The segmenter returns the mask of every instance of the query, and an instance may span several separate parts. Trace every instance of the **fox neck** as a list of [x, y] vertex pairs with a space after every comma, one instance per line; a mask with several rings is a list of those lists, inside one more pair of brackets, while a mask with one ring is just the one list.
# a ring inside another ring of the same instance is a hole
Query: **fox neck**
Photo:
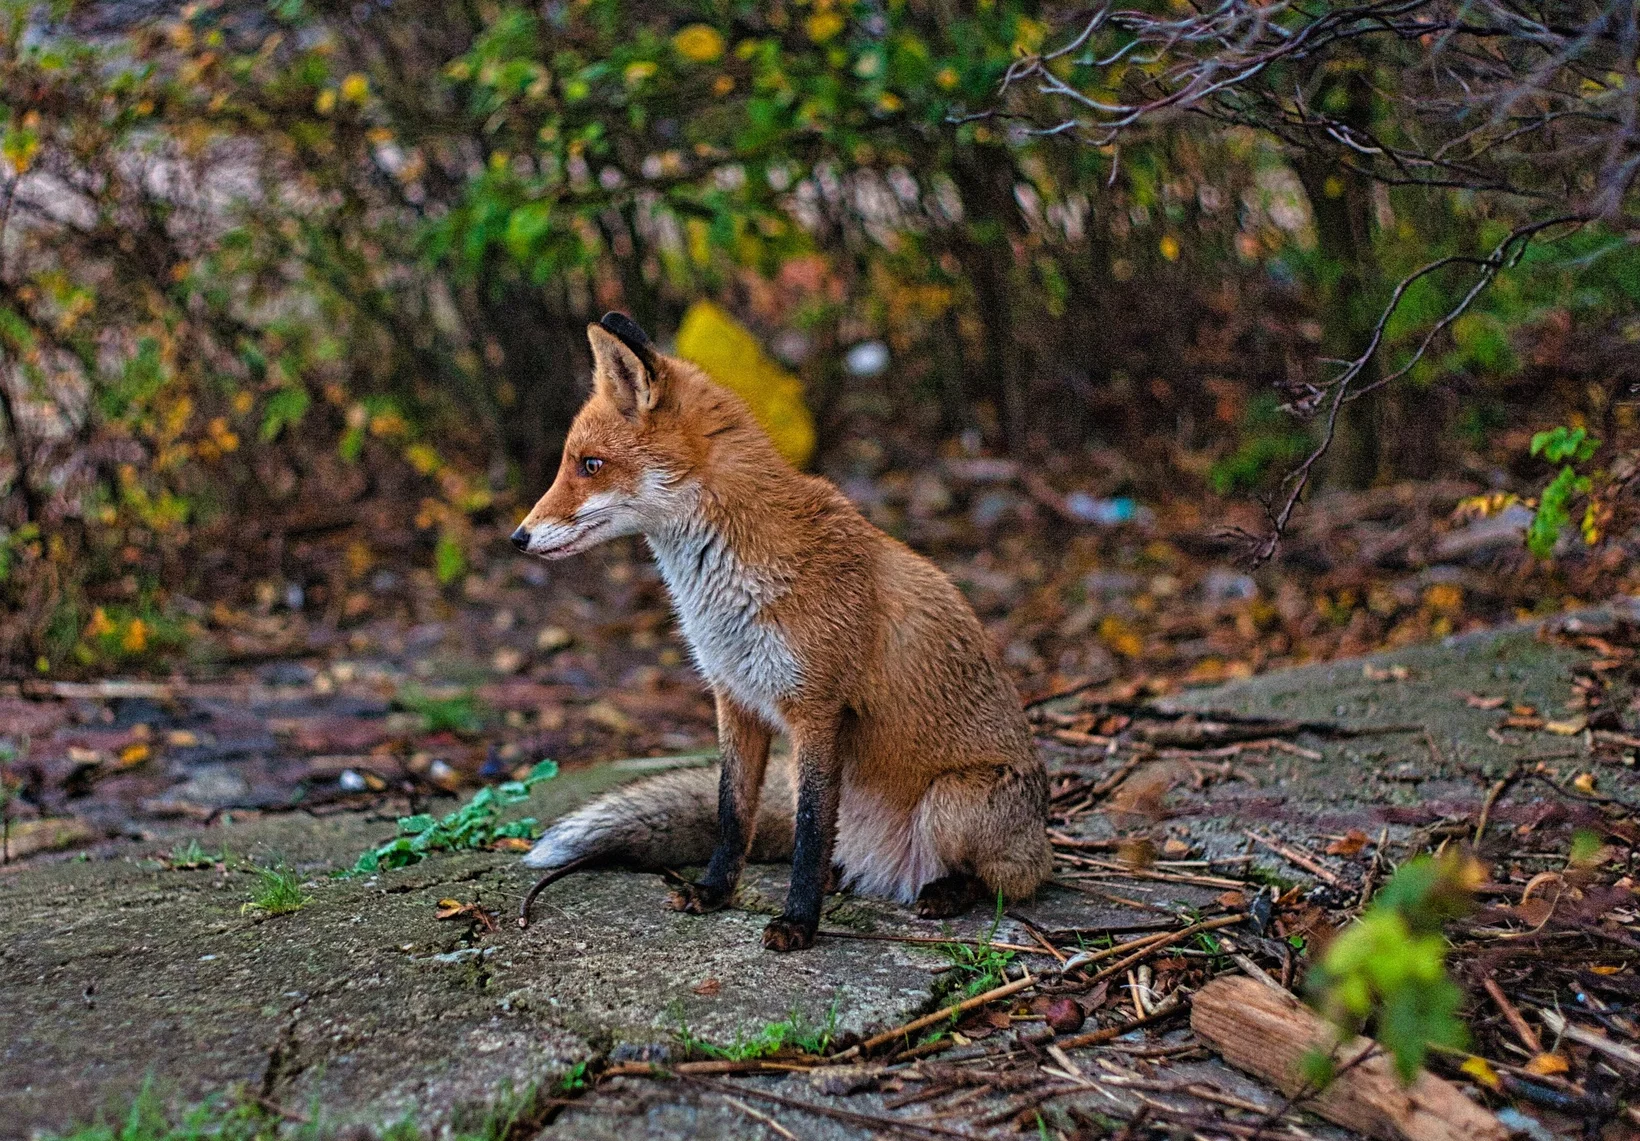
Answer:
[[802, 672], [784, 633], [768, 611], [789, 589], [787, 577], [771, 566], [752, 558], [740, 538], [757, 526], [733, 526], [709, 493], [697, 484], [678, 493], [693, 499], [663, 525], [645, 532], [673, 600], [681, 629], [702, 676], [716, 689], [721, 689], [763, 717], [773, 728], [784, 728], [779, 706], [797, 690]]

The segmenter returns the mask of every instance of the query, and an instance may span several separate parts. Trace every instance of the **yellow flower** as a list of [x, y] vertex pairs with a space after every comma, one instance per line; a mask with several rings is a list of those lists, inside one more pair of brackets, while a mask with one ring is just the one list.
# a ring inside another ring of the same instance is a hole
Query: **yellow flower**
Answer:
[[806, 20], [806, 30], [810, 39], [817, 44], [827, 42], [843, 30], [845, 23], [844, 16], [834, 11], [827, 10], [814, 13]]
[[725, 50], [725, 43], [722, 35], [712, 26], [696, 23], [682, 28], [673, 36], [672, 44], [677, 53], [685, 59], [698, 63], [710, 62], [719, 58]]
[[625, 82], [630, 86], [635, 86], [656, 73], [657, 65], [651, 61], [637, 61], [628, 65], [624, 72]]
[[315, 101], [315, 110], [322, 115], [328, 115], [332, 113], [337, 103], [337, 91], [327, 88], [319, 93]]
[[345, 101], [361, 105], [369, 95], [369, 84], [367, 78], [359, 73], [351, 73], [344, 78], [341, 84], [340, 91], [341, 98]]
[[1159, 242], [1159, 251], [1166, 261], [1175, 261], [1180, 256], [1181, 248], [1177, 239], [1171, 235], [1164, 235]]

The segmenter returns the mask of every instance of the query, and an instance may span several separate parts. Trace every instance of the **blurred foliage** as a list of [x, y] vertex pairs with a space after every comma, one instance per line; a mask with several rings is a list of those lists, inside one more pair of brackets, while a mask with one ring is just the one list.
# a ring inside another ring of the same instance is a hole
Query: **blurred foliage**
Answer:
[[[587, 369], [584, 326], [606, 309], [622, 308], [750, 396], [794, 460], [864, 434], [905, 458], [956, 440], [979, 452], [1120, 447], [1136, 462], [1197, 472], [1226, 494], [1268, 487], [1306, 443], [1306, 430], [1276, 423], [1267, 389], [1350, 318], [1327, 291], [1349, 267], [1326, 235], [1328, 180], [1306, 179], [1281, 141], [1242, 127], [1205, 132], [1181, 123], [1119, 149], [1082, 147], [971, 116], [992, 103], [1009, 63], [1043, 46], [1052, 14], [1019, 0], [981, 4], [586, 0], [538, 9], [503, 4], [358, 6], [323, 0], [200, 4], [130, 27], [111, 5], [0, 3], [0, 604], [17, 617], [0, 629], [0, 660], [42, 672], [138, 665], [224, 617], [195, 598], [289, 605], [347, 621], [349, 591], [381, 561], [412, 562], [452, 589], [461, 585], [500, 514], [546, 486]], [[1592, 228], [1528, 257], [1446, 333], [1413, 380], [1504, 387], [1535, 370], [1572, 369], [1608, 440], [1632, 417], [1616, 397], [1632, 368], [1581, 331], [1639, 330], [1640, 251], [1621, 234]], [[1485, 244], [1508, 221], [1472, 195], [1399, 188], [1372, 201], [1371, 258], [1382, 273]], [[1462, 282], [1431, 276], [1410, 291], [1387, 333], [1392, 346], [1410, 347]], [[840, 350], [871, 337], [888, 344], [894, 365], [877, 377], [847, 374]], [[713, 362], [730, 346], [755, 379]]]
[[[1308, 982], [1312, 998], [1345, 1037], [1368, 1029], [1389, 1054], [1402, 1081], [1409, 1082], [1417, 1075], [1431, 1046], [1460, 1048], [1467, 1038], [1458, 1014], [1463, 998], [1462, 990], [1448, 977], [1445, 966], [1447, 946], [1442, 924], [1470, 909], [1474, 887], [1485, 879], [1485, 871], [1473, 857], [1453, 850], [1436, 857], [1420, 856], [1400, 867], [1359, 919], [1330, 943]], [[1321, 1086], [1330, 1080], [1331, 1064], [1324, 1055], [1310, 1059], [1310, 1077]]]

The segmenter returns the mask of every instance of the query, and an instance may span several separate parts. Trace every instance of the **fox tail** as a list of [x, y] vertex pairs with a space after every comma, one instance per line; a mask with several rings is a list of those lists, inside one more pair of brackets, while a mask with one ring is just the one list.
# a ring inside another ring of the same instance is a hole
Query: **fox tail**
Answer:
[[[579, 860], [646, 868], [701, 864], [709, 860], [718, 832], [718, 803], [719, 765], [668, 772], [618, 788], [597, 798], [553, 823], [522, 861], [529, 867], [554, 868]], [[783, 765], [771, 762], [760, 801], [750, 859], [758, 863], [789, 859], [792, 853], [795, 809], [793, 792]]]

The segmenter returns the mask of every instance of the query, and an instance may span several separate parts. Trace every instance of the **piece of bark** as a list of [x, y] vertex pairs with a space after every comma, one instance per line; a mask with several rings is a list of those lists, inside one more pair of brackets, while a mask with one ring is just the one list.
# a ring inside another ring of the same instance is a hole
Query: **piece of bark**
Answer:
[[[1468, 1099], [1457, 1086], [1425, 1071], [1410, 1085], [1401, 1085], [1389, 1057], [1381, 1052], [1352, 1066], [1351, 1062], [1375, 1044], [1359, 1036], [1337, 1051], [1337, 1078], [1324, 1090], [1303, 1102], [1303, 1107], [1333, 1122], [1383, 1141], [1506, 1141], [1509, 1133], [1493, 1114]], [[1224, 976], [1206, 985], [1193, 997], [1191, 1029], [1233, 1065], [1268, 1082], [1290, 1096], [1305, 1088], [1301, 1059], [1312, 1049], [1328, 1050], [1334, 1040], [1334, 1028], [1295, 998], [1242, 976]]]

